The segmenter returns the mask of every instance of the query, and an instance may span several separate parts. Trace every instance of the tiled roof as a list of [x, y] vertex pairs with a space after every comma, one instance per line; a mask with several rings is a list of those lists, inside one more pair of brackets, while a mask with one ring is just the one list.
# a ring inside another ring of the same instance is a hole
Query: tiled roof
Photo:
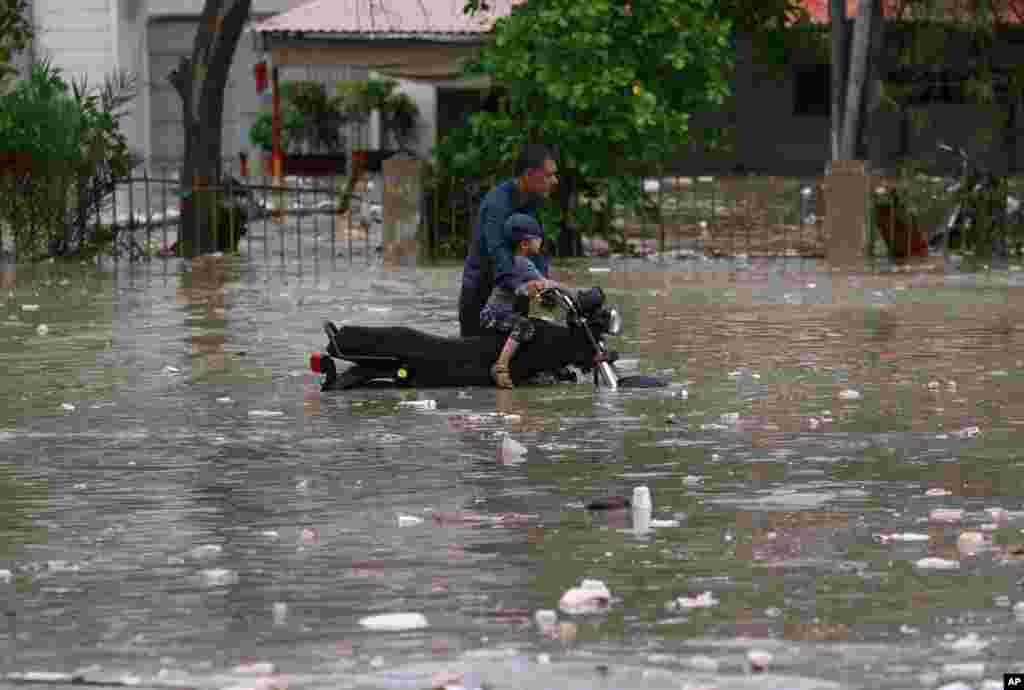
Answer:
[[[801, 0], [801, 4], [809, 13], [813, 22], [818, 23], [829, 23], [829, 8], [830, 0]], [[1005, 4], [1002, 16], [1003, 21], [1010, 24], [1017, 24], [1024, 23], [1024, 0], [1012, 0]], [[887, 17], [897, 16], [900, 6], [907, 4], [899, 0], [881, 0], [884, 12]], [[846, 0], [847, 16], [853, 18], [856, 14], [859, 5], [858, 0]], [[961, 5], [960, 9], [962, 13], [968, 13], [972, 11], [969, 0], [959, 0]]]
[[491, 10], [470, 16], [462, 12], [466, 0], [311, 0], [311, 1], [259, 23], [252, 30], [262, 33], [274, 32], [385, 35], [461, 34], [467, 36], [485, 34], [491, 30], [496, 19], [509, 13], [512, 6], [524, 0], [490, 0]]
[[[508, 14], [513, 6], [520, 4], [527, 0], [489, 0], [490, 10], [470, 16], [463, 13], [465, 0], [313, 0], [259, 23], [252, 29], [257, 32], [322, 33], [379, 36], [449, 35], [462, 35], [466, 37], [488, 33], [497, 18]], [[800, 0], [815, 23], [827, 23], [829, 19], [829, 0]], [[1007, 10], [1005, 20], [1011, 23], [1021, 23], [1024, 18], [1024, 0], [1014, 0]], [[894, 16], [898, 0], [883, 0], [886, 16]], [[848, 17], [855, 17], [858, 0], [845, 0]]]

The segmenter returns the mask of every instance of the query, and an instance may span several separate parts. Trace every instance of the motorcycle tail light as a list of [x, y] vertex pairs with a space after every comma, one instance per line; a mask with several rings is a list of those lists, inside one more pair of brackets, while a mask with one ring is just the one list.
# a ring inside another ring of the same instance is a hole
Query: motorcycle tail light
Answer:
[[321, 357], [322, 357], [321, 353], [317, 352], [310, 355], [310, 368], [313, 372], [318, 374], [322, 373]]

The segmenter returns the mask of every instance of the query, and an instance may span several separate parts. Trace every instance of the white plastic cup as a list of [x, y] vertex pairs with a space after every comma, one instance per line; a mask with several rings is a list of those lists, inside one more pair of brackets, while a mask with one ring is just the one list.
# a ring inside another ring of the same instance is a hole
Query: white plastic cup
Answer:
[[647, 486], [637, 486], [633, 491], [632, 504], [634, 508], [641, 507], [651, 509], [653, 508], [650, 491]]
[[557, 612], [550, 610], [541, 609], [543, 610], [537, 610], [534, 617], [536, 625], [542, 629], [544, 629], [556, 625], [558, 620]]

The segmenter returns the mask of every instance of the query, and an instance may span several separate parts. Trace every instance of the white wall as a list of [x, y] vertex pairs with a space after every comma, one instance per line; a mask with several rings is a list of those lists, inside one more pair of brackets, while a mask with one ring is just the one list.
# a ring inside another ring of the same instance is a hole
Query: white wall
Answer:
[[[149, 0], [149, 17], [171, 16], [188, 17], [199, 17], [206, 0]], [[308, 2], [310, 0], [253, 0], [252, 10], [253, 14], [266, 13], [279, 13]]]
[[[72, 4], [62, 0], [34, 0], [31, 9], [36, 35], [32, 51], [37, 59], [49, 59], [55, 67], [61, 68], [67, 81], [85, 78], [91, 87], [100, 87], [107, 76], [119, 70], [136, 74], [138, 78], [139, 92], [135, 102], [126, 109], [122, 125], [131, 150], [144, 155], [149, 149], [148, 114], [149, 110], [148, 77], [148, 61], [146, 57], [146, 0], [80, 0]], [[29, 54], [26, 50], [25, 61], [26, 68]]]
[[138, 93], [133, 103], [127, 109], [122, 124], [130, 149], [147, 158], [151, 149], [150, 132], [148, 124], [150, 108], [149, 73], [146, 24], [147, 20], [146, 0], [108, 0], [111, 4], [112, 21], [115, 25], [116, 49], [115, 68], [137, 75]]
[[72, 4], [64, 0], [35, 0], [32, 9], [33, 20], [36, 27], [34, 50], [37, 59], [50, 59], [54, 66], [61, 68], [68, 78], [86, 76], [91, 84], [101, 83], [104, 75], [117, 66], [118, 45], [115, 20], [117, 8], [110, 6], [114, 0], [80, 0]]
[[419, 115], [417, 123], [413, 148], [420, 157], [429, 158], [437, 141], [437, 89], [432, 83], [402, 79], [398, 79], [399, 85], [396, 90], [408, 94], [414, 101], [419, 109]]

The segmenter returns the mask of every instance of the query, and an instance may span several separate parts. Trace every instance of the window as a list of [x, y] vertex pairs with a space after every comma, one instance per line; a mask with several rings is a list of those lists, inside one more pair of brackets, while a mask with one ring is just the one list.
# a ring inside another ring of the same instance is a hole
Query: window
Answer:
[[829, 116], [831, 100], [830, 87], [830, 64], [821, 65], [799, 66], [795, 68], [795, 95], [794, 114], [810, 116]]

